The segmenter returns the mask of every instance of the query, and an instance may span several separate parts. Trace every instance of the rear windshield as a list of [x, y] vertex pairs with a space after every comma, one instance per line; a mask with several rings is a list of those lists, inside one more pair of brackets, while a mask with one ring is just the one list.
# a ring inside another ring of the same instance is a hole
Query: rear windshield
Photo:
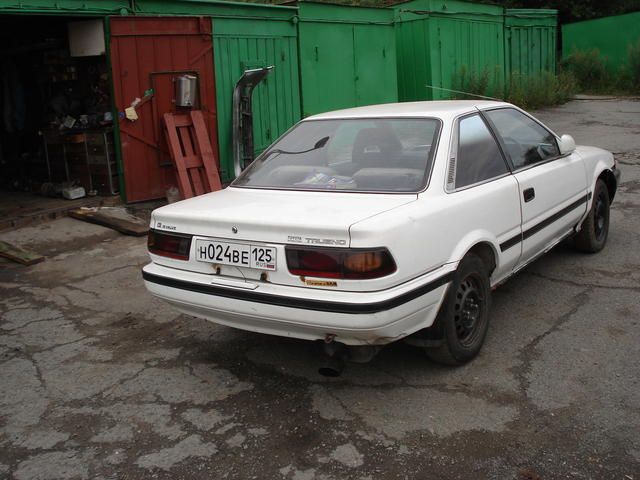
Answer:
[[306, 190], [371, 192], [417, 192], [424, 188], [430, 170], [441, 123], [435, 119], [386, 119], [348, 119], [304, 121], [295, 126], [259, 157], [233, 182], [232, 186], [243, 187]]

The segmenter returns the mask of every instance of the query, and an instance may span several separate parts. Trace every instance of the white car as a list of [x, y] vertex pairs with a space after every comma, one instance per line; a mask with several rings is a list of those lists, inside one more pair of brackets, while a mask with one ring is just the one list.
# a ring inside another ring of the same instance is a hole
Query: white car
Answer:
[[619, 182], [619, 171], [611, 153], [594, 147], [576, 147], [570, 135], [559, 136], [527, 113], [508, 103], [480, 101], [436, 101], [379, 105], [320, 114], [299, 122], [262, 154], [226, 189], [159, 208], [153, 212], [148, 246], [152, 262], [142, 269], [147, 289], [182, 312], [228, 326], [264, 333], [350, 346], [377, 346], [403, 339], [426, 348], [431, 358], [451, 365], [469, 361], [479, 352], [488, 329], [491, 289], [569, 236], [581, 251], [596, 252], [604, 248], [609, 229], [609, 208]]

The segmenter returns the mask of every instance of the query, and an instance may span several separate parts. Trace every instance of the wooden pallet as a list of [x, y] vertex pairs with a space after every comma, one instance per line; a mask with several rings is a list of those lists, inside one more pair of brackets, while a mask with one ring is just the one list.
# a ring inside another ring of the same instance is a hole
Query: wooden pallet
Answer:
[[163, 117], [169, 152], [177, 172], [178, 186], [183, 199], [189, 198], [218, 190], [222, 188], [214, 154], [207, 131], [202, 112], [198, 110], [193, 110], [187, 113], [165, 113]]

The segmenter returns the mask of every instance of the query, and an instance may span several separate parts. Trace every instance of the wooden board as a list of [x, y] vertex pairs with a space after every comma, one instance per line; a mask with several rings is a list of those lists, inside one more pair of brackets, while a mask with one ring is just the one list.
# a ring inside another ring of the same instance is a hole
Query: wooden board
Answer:
[[83, 208], [69, 211], [68, 215], [73, 218], [111, 228], [124, 234], [135, 236], [143, 236], [147, 234], [149, 229], [148, 222], [142, 219], [128, 213], [124, 208], [114, 207], [99, 207], [95, 208]]
[[36, 253], [11, 244], [6, 242], [0, 241], [0, 256], [7, 258], [10, 260], [26, 265], [32, 265], [41, 262], [46, 258]]
[[189, 198], [222, 189], [221, 182], [216, 165], [216, 161], [206, 128], [202, 112], [198, 110], [193, 110], [187, 113], [164, 113], [164, 124], [170, 155], [176, 169], [179, 189], [183, 199]]

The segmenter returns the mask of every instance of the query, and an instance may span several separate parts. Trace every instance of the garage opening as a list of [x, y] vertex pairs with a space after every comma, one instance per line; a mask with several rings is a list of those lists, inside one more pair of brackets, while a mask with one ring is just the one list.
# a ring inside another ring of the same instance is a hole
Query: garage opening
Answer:
[[0, 17], [0, 193], [0, 229], [26, 216], [50, 213], [73, 205], [102, 203], [106, 198], [117, 199], [119, 181], [114, 147], [111, 93], [104, 30], [104, 20], [100, 18], [4, 15]]

